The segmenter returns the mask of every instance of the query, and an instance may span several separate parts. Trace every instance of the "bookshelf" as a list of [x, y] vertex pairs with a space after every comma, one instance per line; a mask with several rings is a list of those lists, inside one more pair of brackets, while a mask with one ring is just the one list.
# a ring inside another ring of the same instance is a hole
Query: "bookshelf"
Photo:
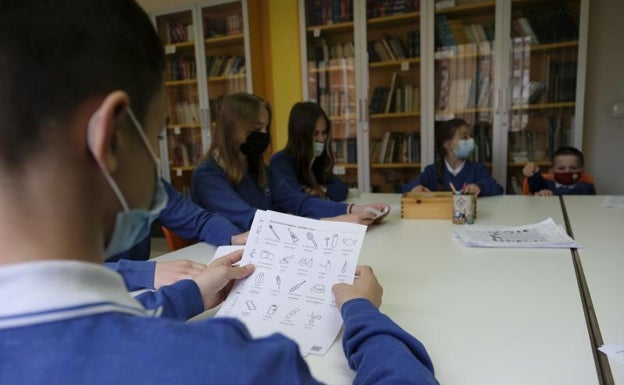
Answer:
[[300, 0], [302, 55], [305, 64], [301, 74], [305, 79], [303, 99], [318, 102], [332, 120], [333, 140], [332, 147], [336, 164], [335, 171], [349, 185], [364, 191], [395, 192], [398, 186], [416, 175], [420, 167], [420, 33], [420, 8], [418, 0], [370, 0], [364, 1], [338, 0]]
[[167, 63], [165, 85], [168, 116], [165, 134], [161, 136], [161, 156], [163, 164], [169, 166], [165, 175], [178, 191], [187, 194], [190, 187], [191, 174], [210, 146], [211, 131], [214, 127], [220, 102], [223, 96], [236, 92], [252, 92], [250, 65], [249, 33], [247, 23], [247, 0], [239, 1], [212, 1], [194, 4], [153, 15], [155, 26], [164, 44]]
[[582, 107], [577, 98], [577, 88], [581, 88], [578, 69], [580, 59], [580, 28], [582, 2], [578, 0], [565, 1], [525, 2], [513, 1], [511, 5], [511, 21], [509, 37], [510, 45], [510, 81], [508, 85], [508, 106], [507, 165], [506, 170], [508, 187], [513, 190], [512, 182], [522, 180], [522, 168], [526, 161], [536, 162], [542, 169], [548, 169], [552, 153], [558, 148], [565, 145], [573, 145], [582, 149], [580, 141], [575, 139], [574, 130], [580, 131], [581, 126], [576, 117]]
[[[336, 140], [337, 158], [345, 160], [339, 167], [348, 182], [364, 191], [393, 192], [402, 183], [416, 177], [422, 168], [436, 160], [436, 122], [456, 118], [464, 119], [471, 124], [476, 144], [473, 160], [484, 162], [502, 186], [511, 191], [511, 179], [521, 182], [521, 170], [528, 159], [546, 168], [550, 165], [549, 155], [553, 148], [566, 144], [582, 149], [582, 119], [584, 99], [584, 76], [587, 42], [588, 0], [442, 0], [426, 1], [404, 0], [300, 0], [301, 29], [304, 88], [303, 99], [317, 101], [326, 109], [334, 106], [336, 98], [331, 94], [336, 88], [349, 91], [350, 111], [338, 114], [330, 113], [333, 122], [342, 122]], [[335, 57], [334, 53], [347, 52], [349, 57]]]

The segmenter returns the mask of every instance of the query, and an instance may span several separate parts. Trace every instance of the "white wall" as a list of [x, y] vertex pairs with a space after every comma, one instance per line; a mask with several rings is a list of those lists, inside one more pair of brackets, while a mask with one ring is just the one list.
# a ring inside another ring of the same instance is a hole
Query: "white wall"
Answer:
[[611, 108], [614, 103], [624, 103], [624, 0], [591, 0], [590, 4], [586, 94], [584, 114], [583, 147], [586, 159], [586, 169], [595, 177], [598, 194], [615, 194], [624, 195], [624, 118], [615, 119], [611, 117]]

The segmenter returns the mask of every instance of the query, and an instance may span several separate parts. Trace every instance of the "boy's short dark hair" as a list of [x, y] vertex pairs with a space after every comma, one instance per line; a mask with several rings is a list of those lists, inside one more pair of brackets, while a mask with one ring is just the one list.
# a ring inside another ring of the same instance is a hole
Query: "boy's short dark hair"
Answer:
[[164, 54], [162, 44], [146, 13], [132, 0], [2, 0], [0, 7], [0, 118], [0, 159], [8, 169], [18, 166], [42, 144], [43, 135], [53, 130], [62, 128], [73, 111], [88, 98], [106, 95], [115, 90], [123, 90], [129, 94], [132, 108], [140, 121], [144, 120], [147, 107], [162, 85], [164, 66]]
[[579, 165], [582, 169], [584, 166], [584, 157], [581, 151], [574, 147], [568, 146], [564, 146], [555, 151], [555, 152], [552, 157], [552, 163], [554, 166], [554, 162], [555, 158], [559, 156], [570, 155], [576, 156], [579, 162]]

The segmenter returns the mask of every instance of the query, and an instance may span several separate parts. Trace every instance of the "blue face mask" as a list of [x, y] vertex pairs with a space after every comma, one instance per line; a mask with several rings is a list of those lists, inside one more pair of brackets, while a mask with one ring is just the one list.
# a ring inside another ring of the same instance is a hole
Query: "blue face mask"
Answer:
[[472, 153], [475, 147], [474, 139], [472, 138], [471, 138], [463, 140], [459, 140], [457, 148], [453, 149], [454, 154], [459, 158], [461, 159], [465, 159], [469, 157]]
[[314, 156], [315, 158], [320, 156], [323, 152], [325, 149], [325, 143], [323, 142], [314, 142], [313, 145], [314, 152]]
[[113, 232], [105, 250], [105, 259], [129, 250], [135, 245], [144, 239], [150, 234], [151, 226], [154, 220], [158, 218], [168, 202], [168, 196], [161, 179], [160, 166], [159, 161], [146, 137], [140, 124], [129, 107], [127, 112], [152, 158], [156, 168], [156, 189], [151, 210], [137, 209], [131, 209], [128, 205], [122, 193], [117, 184], [105, 168], [102, 167], [102, 171], [108, 182], [120, 201], [123, 211], [117, 213], [116, 219]]

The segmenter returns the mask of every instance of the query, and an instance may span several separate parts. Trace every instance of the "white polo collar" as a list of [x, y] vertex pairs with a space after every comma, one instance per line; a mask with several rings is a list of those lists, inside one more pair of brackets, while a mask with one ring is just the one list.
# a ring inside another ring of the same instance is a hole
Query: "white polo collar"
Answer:
[[116, 312], [141, 316], [151, 316], [154, 312], [145, 309], [140, 303], [129, 295], [120, 276], [102, 265], [76, 261], [51, 260], [24, 263], [0, 267], [0, 329], [14, 327], [25, 326], [110, 312]]
[[453, 169], [449, 163], [445, 159], [445, 164], [448, 171], [454, 176], [456, 176], [461, 172], [465, 165], [466, 161], [464, 160], [456, 167], [458, 168]]

